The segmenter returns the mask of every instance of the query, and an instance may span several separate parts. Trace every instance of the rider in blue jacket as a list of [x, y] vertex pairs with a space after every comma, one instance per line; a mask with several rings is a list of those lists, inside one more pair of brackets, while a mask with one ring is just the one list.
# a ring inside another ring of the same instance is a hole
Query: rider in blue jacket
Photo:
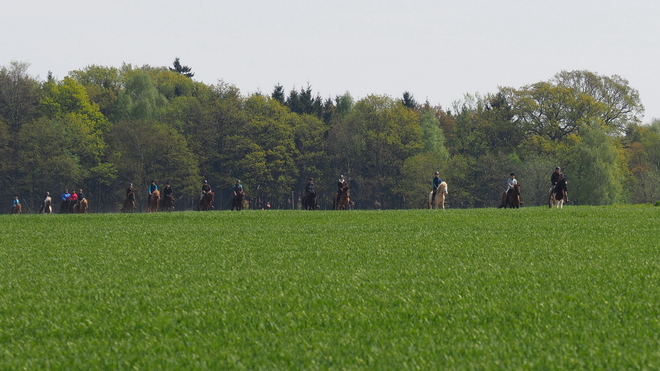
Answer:
[[154, 191], [158, 190], [158, 186], [156, 185], [155, 181], [151, 181], [151, 183], [149, 187], [148, 188], [148, 192], [150, 196]]
[[234, 196], [238, 196], [242, 191], [243, 193], [243, 187], [240, 180], [237, 180], [235, 185], [233, 187]]
[[443, 181], [440, 177], [439, 171], [438, 173], [436, 170], [434, 177], [432, 181], [433, 185], [432, 198], [432, 203], [434, 200], [439, 186]]

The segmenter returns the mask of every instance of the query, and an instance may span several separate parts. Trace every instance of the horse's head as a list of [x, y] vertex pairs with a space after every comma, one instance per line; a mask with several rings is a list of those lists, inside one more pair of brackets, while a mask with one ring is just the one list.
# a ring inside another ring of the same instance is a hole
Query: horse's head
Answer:
[[441, 192], [445, 194], [448, 194], [448, 187], [446, 182], [444, 181], [440, 183], [439, 187], [438, 187]]

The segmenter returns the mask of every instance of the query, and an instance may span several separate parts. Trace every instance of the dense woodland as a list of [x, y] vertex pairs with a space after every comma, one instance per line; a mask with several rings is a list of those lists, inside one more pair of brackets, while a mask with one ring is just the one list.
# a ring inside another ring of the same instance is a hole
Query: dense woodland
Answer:
[[310, 86], [288, 90], [277, 84], [270, 93], [243, 95], [236, 87], [220, 81], [214, 86], [195, 81], [190, 67], [182, 66], [177, 58], [172, 67], [138, 67], [126, 64], [119, 68], [92, 66], [71, 72], [60, 81], [50, 76], [43, 82], [29, 75], [27, 63], [13, 62], [0, 70], [0, 199], [8, 213], [14, 194], [19, 196], [25, 212], [36, 212], [47, 190], [57, 199], [64, 189], [84, 189], [93, 211], [116, 211], [124, 198], [126, 186], [133, 182], [140, 203], [144, 203], [148, 182], [171, 183], [178, 199], [177, 209], [194, 208], [203, 182], [206, 178], [217, 193], [215, 209], [228, 209], [232, 183], [240, 178], [254, 207], [257, 200], [268, 201], [273, 208], [296, 208], [307, 179], [313, 176], [320, 194], [321, 208], [329, 208], [339, 174], [347, 177], [357, 209], [424, 208], [435, 170], [449, 185], [448, 208], [495, 207], [510, 172], [515, 172], [522, 187], [522, 200], [526, 206], [545, 204], [554, 166], [561, 166], [569, 181], [569, 199], [576, 204], [646, 203], [660, 200], [660, 120], [642, 125], [643, 107], [637, 91], [619, 76], [603, 76], [587, 71], [562, 71], [549, 80], [518, 87], [500, 87], [497, 92], [461, 97], [449, 109], [416, 100], [410, 91], [399, 97], [371, 95], [356, 101], [350, 94], [324, 98]]

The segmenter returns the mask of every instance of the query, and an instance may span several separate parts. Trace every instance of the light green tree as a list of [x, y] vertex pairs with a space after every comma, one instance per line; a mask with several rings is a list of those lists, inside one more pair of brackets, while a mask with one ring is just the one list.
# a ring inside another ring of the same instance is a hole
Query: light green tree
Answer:
[[573, 143], [567, 164], [564, 169], [565, 173], [568, 178], [569, 198], [573, 200], [578, 204], [599, 205], [606, 205], [624, 201], [623, 186], [624, 177], [619, 166], [619, 151], [617, 147], [617, 143], [600, 128], [594, 125], [586, 128], [580, 136], [572, 136]]

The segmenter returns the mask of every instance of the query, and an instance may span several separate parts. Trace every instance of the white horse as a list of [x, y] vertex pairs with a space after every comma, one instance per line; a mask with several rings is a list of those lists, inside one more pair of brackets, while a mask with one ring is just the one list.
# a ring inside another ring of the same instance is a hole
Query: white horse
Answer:
[[441, 207], [445, 210], [445, 200], [447, 193], [448, 195], [448, 190], [447, 183], [443, 181], [440, 184], [436, 193], [435, 199], [433, 199], [433, 191], [430, 192], [428, 198], [428, 209], [438, 209]]
[[52, 200], [50, 196], [48, 195], [46, 195], [40, 210], [41, 213], [50, 214], [52, 213]]

